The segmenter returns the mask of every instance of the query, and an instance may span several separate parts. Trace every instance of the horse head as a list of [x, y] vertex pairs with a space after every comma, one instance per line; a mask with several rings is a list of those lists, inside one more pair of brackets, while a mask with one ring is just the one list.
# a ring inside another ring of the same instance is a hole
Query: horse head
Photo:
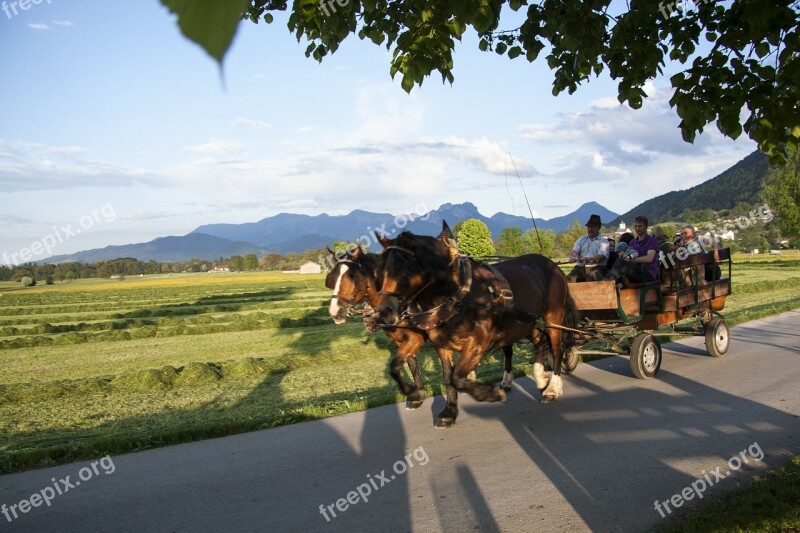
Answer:
[[457, 287], [452, 278], [450, 268], [453, 263], [455, 240], [449, 227], [443, 221], [443, 229], [438, 237], [419, 236], [405, 231], [393, 240], [383, 235], [375, 235], [384, 249], [381, 269], [377, 277], [381, 287], [375, 308], [377, 323], [386, 326], [396, 326], [401, 322], [403, 314], [413, 305], [417, 305], [425, 301], [430, 302], [441, 296], [445, 296], [456, 291]]
[[344, 324], [352, 312], [353, 307], [366, 296], [369, 284], [366, 271], [362, 261], [366, 255], [360, 245], [352, 251], [346, 251], [343, 257], [326, 247], [334, 265], [326, 277], [326, 286], [334, 291], [332, 296], [328, 311], [335, 324], [339, 325]]

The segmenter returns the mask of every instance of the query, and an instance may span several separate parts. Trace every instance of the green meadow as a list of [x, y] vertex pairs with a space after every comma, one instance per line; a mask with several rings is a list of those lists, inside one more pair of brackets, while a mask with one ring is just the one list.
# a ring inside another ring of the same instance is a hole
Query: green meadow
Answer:
[[[23, 288], [18, 283], [0, 282], [0, 472], [10, 472], [311, 420], [404, 400], [386, 371], [394, 346], [382, 333], [368, 333], [357, 318], [342, 326], [335, 326], [326, 314], [330, 291], [324, 287], [323, 275], [256, 273], [183, 274], [98, 280], [94, 279]], [[747, 256], [738, 259], [733, 268], [734, 288], [723, 314], [733, 324], [800, 307], [800, 261], [749, 261]], [[419, 358], [429, 394], [443, 393], [440, 365], [434, 351], [426, 346]], [[478, 370], [479, 380], [496, 382], [502, 377], [501, 358], [495, 353], [485, 357]], [[530, 348], [515, 349], [515, 375], [523, 375], [531, 370]]]

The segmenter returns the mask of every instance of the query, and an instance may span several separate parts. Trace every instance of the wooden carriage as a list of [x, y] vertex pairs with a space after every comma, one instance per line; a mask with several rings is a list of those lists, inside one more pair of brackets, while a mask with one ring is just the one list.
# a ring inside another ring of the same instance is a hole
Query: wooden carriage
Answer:
[[[720, 357], [727, 352], [730, 342], [729, 328], [723, 317], [719, 315], [731, 290], [731, 268], [730, 249], [720, 249], [718, 264], [711, 252], [691, 255], [683, 258], [664, 258], [661, 262], [661, 280], [652, 282], [627, 285], [620, 285], [613, 281], [569, 283], [570, 293], [579, 311], [580, 321], [577, 346], [565, 358], [564, 370], [571, 371], [577, 364], [579, 354], [626, 354], [630, 356], [631, 370], [636, 377], [646, 379], [655, 376], [661, 365], [662, 354], [658, 336], [692, 335], [705, 336], [706, 349], [711, 356]], [[587, 344], [604, 344], [601, 349], [588, 349]], [[677, 323], [694, 317], [695, 321], [685, 326]]]

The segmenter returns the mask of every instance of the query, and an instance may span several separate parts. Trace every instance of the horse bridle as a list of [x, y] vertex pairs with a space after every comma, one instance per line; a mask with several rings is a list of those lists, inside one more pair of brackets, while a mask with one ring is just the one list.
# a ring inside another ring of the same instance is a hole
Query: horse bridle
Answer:
[[[465, 294], [464, 287], [461, 288], [461, 298], [458, 299], [446, 298], [443, 303], [431, 309], [416, 313], [412, 313], [408, 310], [412, 302], [429, 287], [436, 281], [431, 279], [409, 297], [404, 299], [401, 294], [395, 291], [390, 291], [380, 290], [377, 294], [397, 298], [400, 306], [400, 315], [399, 322], [408, 319], [412, 319], [416, 316], [428, 315], [435, 312], [449, 304], [458, 304]], [[395, 250], [408, 254], [414, 262], [419, 262], [416, 254], [411, 250], [395, 245], [389, 245], [384, 250], [385, 253]], [[459, 259], [459, 255], [450, 253], [452, 257], [448, 266], [453, 266]], [[444, 241], [453, 252], [453, 244]], [[467, 284], [467, 288], [466, 292], [469, 292], [469, 285], [471, 285], [471, 276]]]
[[[353, 298], [347, 298], [338, 294], [338, 293], [333, 296], [337, 300], [347, 305], [348, 309], [347, 311], [348, 315], [352, 314], [354, 306], [365, 297], [369, 288], [368, 277], [364, 275], [363, 279], [359, 279], [356, 283], [356, 289]], [[353, 265], [360, 269], [363, 273], [364, 267], [360, 262], [348, 259], [347, 259], [337, 261], [337, 262], [333, 269], [337, 268], [341, 264], [346, 264]], [[357, 295], [362, 292], [362, 287], [359, 283], [363, 283], [363, 292], [364, 296], [356, 300]], [[355, 311], [358, 312], [365, 312], [363, 311]]]

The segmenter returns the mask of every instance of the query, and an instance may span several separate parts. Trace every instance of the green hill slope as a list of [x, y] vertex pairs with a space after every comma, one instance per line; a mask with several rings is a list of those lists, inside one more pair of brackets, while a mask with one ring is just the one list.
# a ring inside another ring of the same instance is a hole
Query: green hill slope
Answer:
[[708, 209], [716, 211], [733, 208], [740, 202], [752, 205], [760, 204], [760, 193], [769, 168], [767, 157], [759, 151], [755, 151], [719, 175], [703, 183], [689, 189], [670, 192], [641, 203], [608, 224], [617, 225], [620, 220], [631, 221], [637, 214], [645, 214], [652, 224], [678, 219], [681, 213], [687, 208], [694, 211]]

